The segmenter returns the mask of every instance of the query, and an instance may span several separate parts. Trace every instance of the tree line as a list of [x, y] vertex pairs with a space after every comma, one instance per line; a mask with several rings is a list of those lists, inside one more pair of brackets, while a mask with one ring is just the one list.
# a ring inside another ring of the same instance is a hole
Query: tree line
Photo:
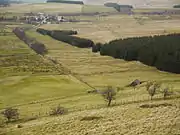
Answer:
[[92, 47], [92, 52], [100, 52], [101, 55], [106, 55], [111, 56], [115, 58], [123, 59], [129, 61], [139, 61], [147, 65], [156, 67], [157, 69], [174, 73], [180, 73], [180, 44], [179, 46], [180, 40], [180, 34], [157, 35], [155, 36], [133, 37], [132, 38], [120, 39], [114, 40], [104, 44], [100, 43], [94, 44], [94, 42], [90, 40], [72, 36], [73, 35], [77, 34], [77, 31], [68, 31], [56, 30], [52, 31], [41, 29], [37, 29], [38, 32], [45, 35], [48, 35], [55, 39], [81, 48], [85, 48]]
[[76, 35], [77, 33], [77, 31], [65, 30], [51, 30], [39, 29], [41, 28], [37, 29], [37, 33], [38, 31], [39, 33], [44, 35], [48, 35], [53, 38], [60, 41], [67, 43], [73, 46], [75, 46], [81, 48], [87, 48], [92, 47], [94, 46], [94, 42], [88, 39], [77, 37], [71, 35]]
[[34, 39], [27, 36], [22, 28], [20, 28], [16, 27], [13, 31], [16, 36], [21, 40], [23, 41], [32, 49], [38, 54], [39, 54], [43, 55], [47, 53], [47, 49], [44, 44], [43, 44], [39, 42]]
[[120, 39], [112, 41], [103, 45], [102, 44], [100, 48], [98, 47], [97, 47], [100, 52], [101, 55], [106, 55], [111, 56], [115, 58], [124, 59], [128, 61], [131, 61], [136, 60], [150, 66], [154, 66], [160, 70], [165, 71], [176, 73], [180, 73], [180, 34], [170, 34], [168, 35], [149, 36], [143, 37], [136, 37], [124, 39]]
[[109, 7], [115, 8], [118, 12], [120, 12], [122, 7], [123, 8], [129, 9], [127, 8], [132, 9], [133, 9], [133, 6], [129, 5], [120, 5], [116, 3], [108, 2], [109, 3], [105, 3], [104, 6]]
[[180, 5], [174, 5], [173, 8], [180, 8]]
[[56, 3], [60, 3], [73, 4], [77, 4], [84, 5], [83, 1], [78, 1], [64, 0], [47, 0], [47, 3], [53, 3], [51, 2]]

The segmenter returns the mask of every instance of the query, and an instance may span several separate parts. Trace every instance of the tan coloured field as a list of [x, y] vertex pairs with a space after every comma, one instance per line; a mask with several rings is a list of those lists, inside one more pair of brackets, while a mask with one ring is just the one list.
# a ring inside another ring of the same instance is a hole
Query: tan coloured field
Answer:
[[130, 37], [141, 36], [147, 36], [161, 34], [166, 34], [180, 31], [180, 25], [179, 27], [180, 21], [179, 16], [169, 16], [169, 18], [165, 16], [156, 16], [156, 18], [152, 16], [132, 15], [112, 15], [110, 16], [105, 16], [85, 17], [74, 17], [75, 19], [80, 20], [90, 20], [91, 22], [70, 23], [63, 23], [59, 24], [45, 25], [41, 26], [42, 28], [49, 29], [71, 29], [76, 30], [79, 32], [78, 36], [91, 39], [96, 42], [106, 42], [110, 41], [114, 39]]

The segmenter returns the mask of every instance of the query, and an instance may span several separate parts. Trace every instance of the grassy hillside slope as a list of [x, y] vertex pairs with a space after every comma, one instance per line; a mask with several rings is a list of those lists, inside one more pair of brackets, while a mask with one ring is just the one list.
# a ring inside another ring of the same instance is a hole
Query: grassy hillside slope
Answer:
[[[132, 62], [126, 62], [122, 60], [119, 60], [93, 53], [88, 49], [80, 49], [55, 40], [47, 36], [40, 35], [34, 31], [30, 31], [26, 34], [36, 38], [46, 45], [49, 50], [48, 56], [55, 57], [57, 61], [70, 69], [74, 75], [78, 76], [85, 81], [97, 88], [103, 89], [105, 86], [110, 85], [121, 88], [117, 96], [116, 101], [112, 103], [116, 106], [109, 108], [105, 108], [105, 103], [100, 95], [87, 94], [85, 91], [91, 89], [86, 86], [79, 83], [79, 85], [75, 87], [71, 83], [62, 87], [59, 86], [53, 82], [45, 82], [48, 83], [41, 89], [53, 89], [65, 91], [66, 88], [71, 87], [71, 91], [60, 93], [65, 97], [54, 98], [54, 99], [38, 102], [38, 98], [34, 104], [23, 105], [18, 107], [21, 111], [24, 117], [30, 117], [33, 113], [37, 114], [39, 112], [40, 114], [38, 119], [33, 121], [21, 122], [23, 128], [17, 129], [13, 123], [2, 129], [2, 132], [16, 135], [23, 134], [21, 135], [40, 134], [60, 134], [70, 135], [73, 134], [88, 134], [92, 135], [95, 134], [99, 135], [104, 134], [153, 134], [157, 135], [162, 134], [180, 134], [179, 125], [179, 121], [180, 103], [179, 98], [175, 97], [179, 95], [180, 82], [179, 75], [162, 72], [150, 67], [148, 67], [140, 63]], [[137, 78], [141, 80], [154, 80], [162, 82], [165, 85], [173, 85], [174, 89], [175, 95], [169, 98], [169, 100], [162, 100], [162, 96], [160, 92], [154, 97], [154, 101], [149, 101], [150, 98], [147, 92], [143, 86], [135, 90], [132, 88], [123, 88], [132, 81]], [[59, 104], [69, 109], [70, 113], [64, 116], [54, 117], [41, 117], [46, 116], [49, 111], [49, 107], [56, 105]], [[56, 75], [52, 77], [57, 80], [61, 82]], [[142, 108], [141, 105], [146, 105], [146, 108]], [[27, 89], [31, 89], [30, 85]]]
[[[170, 0], [172, 1], [166, 0], [121, 0], [119, 1], [118, 1], [118, 3], [124, 5], [131, 5], [136, 8], [164, 8], [171, 7], [172, 9], [173, 5], [178, 4], [180, 3], [180, 1], [178, 0]], [[87, 4], [93, 4], [97, 5], [97, 4], [101, 5], [108, 2], [114, 2], [116, 3], [117, 1], [115, 0], [97, 0], [99, 1], [95, 0], [85, 0], [84, 3]]]

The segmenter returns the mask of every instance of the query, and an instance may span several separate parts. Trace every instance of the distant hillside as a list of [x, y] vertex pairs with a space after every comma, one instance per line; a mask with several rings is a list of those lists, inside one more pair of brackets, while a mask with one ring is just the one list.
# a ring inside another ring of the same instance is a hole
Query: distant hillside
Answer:
[[45, 3], [47, 1], [45, 0], [21, 0], [22, 2], [29, 3]]
[[[172, 7], [177, 4], [180, 4], [180, 0], [119, 0], [118, 3], [118, 4], [123, 5], [131, 5], [136, 8], [165, 8], [165, 7], [167, 8]], [[117, 3], [117, 0], [84, 0], [84, 3], [87, 4], [104, 5], [105, 3], [112, 2]]]
[[79, 1], [71, 0], [47, 0], [47, 3], [51, 3], [52, 2], [57, 3], [61, 3], [74, 4], [79, 4], [83, 5], [84, 4], [83, 1]]

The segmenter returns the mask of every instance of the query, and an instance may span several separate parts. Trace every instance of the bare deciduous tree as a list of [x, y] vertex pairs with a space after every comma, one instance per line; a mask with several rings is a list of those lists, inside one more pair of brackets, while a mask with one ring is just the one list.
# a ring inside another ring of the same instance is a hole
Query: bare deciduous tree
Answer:
[[149, 86], [148, 92], [151, 97], [151, 101], [156, 92], [156, 89], [154, 85], [150, 87]]
[[108, 86], [106, 90], [102, 92], [102, 95], [107, 102], [108, 102], [107, 106], [110, 106], [112, 101], [113, 100], [114, 100], [116, 95], [116, 91], [110, 86]]
[[165, 87], [162, 92], [163, 94], [164, 101], [168, 96], [169, 96], [173, 94], [172, 89], [174, 88], [172, 87]]
[[154, 95], [155, 95], [157, 90], [161, 88], [161, 83], [155, 82], [148, 82], [146, 85], [146, 89], [151, 97], [151, 101], [152, 100]]

